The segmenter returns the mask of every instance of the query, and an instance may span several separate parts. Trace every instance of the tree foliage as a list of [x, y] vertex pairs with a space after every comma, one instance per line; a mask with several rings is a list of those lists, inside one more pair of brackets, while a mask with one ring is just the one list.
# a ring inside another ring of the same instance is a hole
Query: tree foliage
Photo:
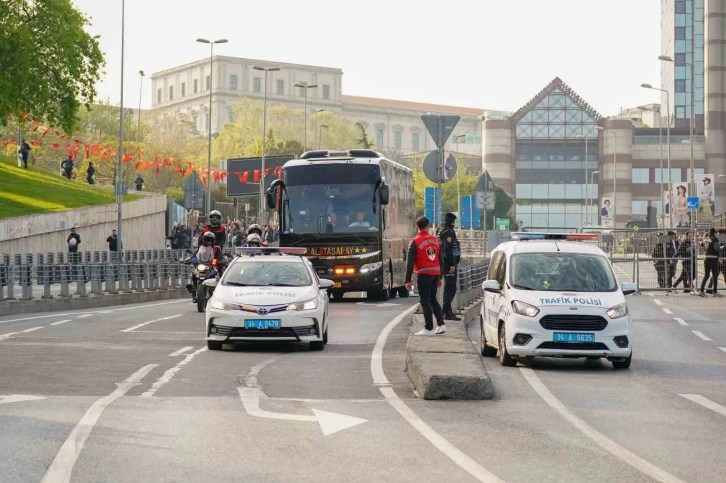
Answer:
[[364, 149], [369, 149], [375, 146], [375, 142], [369, 139], [366, 132], [364, 126], [360, 122], [356, 122], [354, 126], [357, 132], [360, 137], [356, 139], [356, 143], [357, 147]]
[[0, 70], [0, 122], [5, 125], [11, 118], [22, 120], [24, 115], [58, 126], [68, 133], [73, 131], [77, 121], [77, 113], [82, 104], [90, 105], [96, 97], [96, 83], [100, 78], [105, 61], [97, 38], [90, 35], [85, 29], [90, 23], [88, 18], [73, 6], [71, 0], [3, 0], [0, 4], [0, 57], [3, 66]]

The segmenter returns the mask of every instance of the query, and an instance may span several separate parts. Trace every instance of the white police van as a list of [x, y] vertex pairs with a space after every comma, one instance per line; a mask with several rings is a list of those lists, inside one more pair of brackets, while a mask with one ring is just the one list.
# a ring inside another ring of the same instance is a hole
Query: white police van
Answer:
[[500, 245], [493, 251], [487, 279], [482, 285], [484, 296], [480, 314], [481, 332], [481, 354], [489, 358], [498, 354], [501, 365], [514, 367], [519, 360], [535, 357], [607, 358], [617, 370], [630, 368], [632, 357], [632, 322], [624, 296], [636, 293], [638, 287], [633, 283], [618, 283], [609, 260], [603, 251], [590, 241], [598, 240], [596, 234], [575, 234], [512, 233], [512, 241]]

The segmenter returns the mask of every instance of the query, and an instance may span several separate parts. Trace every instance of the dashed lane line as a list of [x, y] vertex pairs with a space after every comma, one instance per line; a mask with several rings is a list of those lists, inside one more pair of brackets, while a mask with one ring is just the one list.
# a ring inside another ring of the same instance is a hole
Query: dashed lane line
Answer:
[[93, 313], [88, 313], [77, 316], [79, 317], [76, 318], [79, 319], [87, 318], [93, 315]]
[[662, 305], [662, 302], [658, 299], [654, 299], [653, 302], [660, 306]]
[[16, 335], [22, 334], [25, 333], [33, 332], [45, 328], [41, 326], [37, 326], [39, 327], [35, 327], [15, 332], [8, 333], [4, 334], [0, 334], [0, 341], [6, 340]]
[[669, 315], [673, 315], [673, 313], [670, 309], [666, 308], [663, 309], [664, 313], [665, 313]]
[[690, 400], [719, 414], [726, 416], [726, 407], [716, 403], [705, 397], [700, 395], [694, 394], [679, 394], [683, 397]]
[[171, 381], [174, 376], [183, 366], [187, 364], [198, 354], [207, 350], [207, 346], [187, 355], [173, 367], [165, 372], [152, 386], [149, 390], [140, 395], [140, 397], [151, 397], [163, 386]]
[[681, 318], [674, 318], [680, 325], [685, 326], [687, 326], [690, 325]]
[[194, 347], [190, 346], [187, 346], [171, 353], [167, 356], [171, 357], [175, 357], [183, 354]]
[[692, 331], [696, 336], [705, 341], [711, 341], [714, 340], [704, 334], [701, 331], [693, 330]]
[[170, 316], [156, 319], [152, 320], [139, 324], [136, 325], [126, 329], [121, 330], [121, 332], [132, 332], [139, 328], [140, 328], [155, 322], [167, 320], [179, 317], [183, 315], [184, 314], [177, 314]]
[[726, 347], [719, 347], [720, 350], [726, 353]]

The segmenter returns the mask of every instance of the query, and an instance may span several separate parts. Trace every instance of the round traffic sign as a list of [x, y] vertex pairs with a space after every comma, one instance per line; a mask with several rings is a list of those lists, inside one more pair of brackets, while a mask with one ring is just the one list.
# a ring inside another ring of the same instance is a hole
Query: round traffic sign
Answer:
[[[438, 151], [431, 151], [426, 157], [423, 164], [423, 170], [426, 177], [431, 181], [435, 183], [439, 183], [438, 164]], [[446, 160], [440, 182], [445, 183], [453, 179], [457, 171], [457, 163], [455, 157], [450, 153]]]

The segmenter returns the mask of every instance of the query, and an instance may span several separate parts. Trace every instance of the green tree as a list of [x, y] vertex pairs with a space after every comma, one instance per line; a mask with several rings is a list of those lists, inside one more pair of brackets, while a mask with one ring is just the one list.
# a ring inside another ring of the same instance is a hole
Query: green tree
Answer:
[[356, 145], [361, 148], [365, 149], [369, 149], [375, 146], [374, 141], [368, 139], [368, 137], [364, 127], [360, 122], [356, 122], [354, 126], [357, 132], [360, 137], [356, 141]]
[[24, 115], [59, 126], [68, 133], [73, 132], [77, 119], [77, 112], [82, 104], [88, 105], [94, 101], [96, 94], [95, 84], [100, 78], [105, 61], [97, 38], [90, 35], [85, 28], [90, 25], [89, 19], [81, 12], [75, 8], [70, 0], [5, 0], [0, 3], [0, 57], [3, 67], [0, 71], [0, 122], [5, 125], [12, 117], [22, 123]]

